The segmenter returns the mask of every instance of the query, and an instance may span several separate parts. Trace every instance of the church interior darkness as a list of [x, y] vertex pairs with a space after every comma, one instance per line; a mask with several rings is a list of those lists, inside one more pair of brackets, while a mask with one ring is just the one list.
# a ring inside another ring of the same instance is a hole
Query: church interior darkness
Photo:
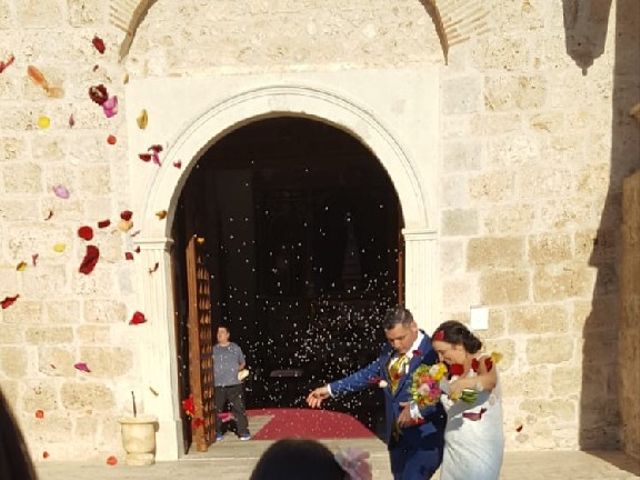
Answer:
[[[247, 408], [303, 407], [306, 394], [314, 387], [351, 372], [375, 359], [385, 338], [379, 322], [386, 309], [398, 302], [402, 218], [395, 189], [380, 162], [362, 143], [344, 131], [320, 121], [297, 117], [281, 117], [256, 120], [228, 133], [202, 155], [182, 191], [173, 228], [176, 318], [182, 399], [189, 395], [188, 367], [187, 286], [184, 256], [187, 240], [194, 234], [205, 239], [206, 263], [210, 277], [212, 326], [229, 325], [231, 337], [244, 350], [251, 373], [245, 385]], [[381, 392], [372, 387], [363, 393], [327, 402], [327, 408], [352, 414], [379, 435], [383, 418]]]

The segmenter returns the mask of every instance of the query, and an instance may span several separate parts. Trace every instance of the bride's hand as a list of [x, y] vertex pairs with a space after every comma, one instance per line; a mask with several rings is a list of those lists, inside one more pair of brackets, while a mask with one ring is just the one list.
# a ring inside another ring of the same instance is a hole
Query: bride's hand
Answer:
[[449, 391], [448, 395], [451, 400], [456, 401], [460, 398], [465, 387], [460, 379], [449, 383]]
[[324, 387], [319, 387], [310, 392], [306, 399], [307, 404], [312, 408], [320, 408], [322, 403], [325, 399], [329, 398], [329, 392], [327, 386], [322, 386]]

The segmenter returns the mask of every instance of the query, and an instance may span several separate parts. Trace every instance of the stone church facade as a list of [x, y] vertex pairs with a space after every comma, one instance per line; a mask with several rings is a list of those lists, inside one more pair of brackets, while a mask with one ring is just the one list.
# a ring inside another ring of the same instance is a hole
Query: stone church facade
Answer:
[[[640, 458], [639, 383], [625, 381], [625, 369], [638, 373], [640, 360], [629, 339], [639, 338], [638, 288], [630, 268], [631, 287], [621, 289], [623, 183], [640, 165], [640, 125], [630, 112], [640, 100], [640, 5], [634, 0], [494, 0], [468, 3], [421, 0], [196, 1], [0, 0], [0, 61], [5, 62], [0, 77], [0, 298], [19, 297], [0, 311], [0, 385], [14, 407], [34, 457], [45, 451], [58, 460], [101, 457], [121, 450], [118, 417], [131, 413], [131, 391], [135, 392], [139, 410], [159, 417], [158, 459], [178, 458], [183, 454], [173, 318], [172, 229], [180, 194], [203, 152], [233, 130], [257, 120], [287, 115], [317, 120], [345, 131], [365, 145], [384, 167], [396, 191], [404, 221], [404, 300], [427, 332], [449, 317], [469, 322], [471, 305], [489, 309], [488, 329], [479, 331], [489, 350], [501, 351], [507, 448], [512, 450], [621, 448]], [[118, 98], [118, 112], [111, 117], [87, 95], [90, 87], [101, 84]], [[442, 26], [482, 13], [483, 29], [467, 21], [469, 40]], [[100, 259], [89, 275], [78, 271], [90, 243], [100, 248]], [[95, 237], [87, 243], [76, 233], [82, 225], [93, 225]], [[637, 237], [627, 229], [624, 237], [637, 259]], [[140, 158], [161, 144], [158, 164]], [[124, 211], [132, 212], [132, 229], [120, 228]], [[29, 66], [37, 67], [47, 81], [37, 83]], [[146, 323], [130, 324], [134, 312], [143, 312]], [[97, 36], [105, 41], [104, 54], [91, 41]], [[627, 219], [639, 213], [631, 200]], [[97, 222], [109, 219], [112, 225], [98, 229]]]

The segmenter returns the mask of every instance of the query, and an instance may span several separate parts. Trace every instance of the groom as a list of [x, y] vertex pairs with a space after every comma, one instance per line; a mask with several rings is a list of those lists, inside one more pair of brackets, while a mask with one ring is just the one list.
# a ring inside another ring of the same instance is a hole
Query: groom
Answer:
[[430, 365], [437, 362], [437, 355], [432, 348], [428, 336], [418, 328], [410, 311], [402, 307], [395, 307], [388, 311], [383, 321], [383, 327], [388, 343], [383, 348], [377, 360], [349, 376], [313, 390], [306, 399], [309, 406], [313, 408], [319, 408], [325, 399], [361, 390], [374, 384], [384, 386], [386, 427], [385, 438], [389, 451], [392, 472], [395, 480], [421, 480], [430, 478], [441, 464], [446, 420], [446, 415], [440, 403], [421, 410], [411, 399], [409, 389], [413, 372], [422, 363]]

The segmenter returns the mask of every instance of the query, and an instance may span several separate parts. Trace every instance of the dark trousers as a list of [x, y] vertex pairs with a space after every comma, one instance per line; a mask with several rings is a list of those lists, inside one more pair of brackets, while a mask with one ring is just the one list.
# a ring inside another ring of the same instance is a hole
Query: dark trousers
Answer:
[[216, 432], [221, 434], [221, 421], [218, 414], [223, 412], [226, 403], [228, 402], [230, 408], [235, 417], [237, 424], [237, 432], [240, 436], [249, 434], [247, 417], [246, 417], [243, 393], [243, 386], [240, 384], [223, 387], [214, 386], [214, 397], [216, 413]]

